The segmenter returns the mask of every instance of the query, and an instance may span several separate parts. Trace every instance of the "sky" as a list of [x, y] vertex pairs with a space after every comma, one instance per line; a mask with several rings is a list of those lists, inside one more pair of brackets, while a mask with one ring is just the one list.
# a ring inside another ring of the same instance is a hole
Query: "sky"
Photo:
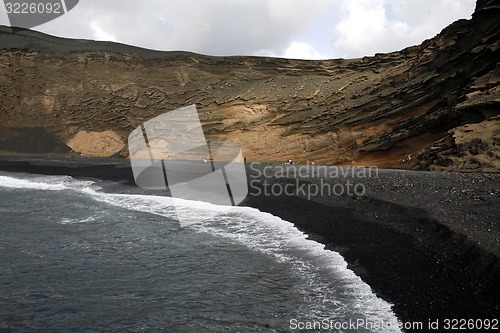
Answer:
[[[458, 19], [469, 19], [475, 8], [475, 0], [81, 0], [76, 7], [61, 17], [32, 29], [56, 36], [118, 42], [156, 50], [180, 50], [212, 55], [247, 55], [268, 56], [304, 59], [353, 58], [400, 50], [433, 37], [445, 27]], [[4, 6], [0, 3], [0, 25], [10, 25]]]

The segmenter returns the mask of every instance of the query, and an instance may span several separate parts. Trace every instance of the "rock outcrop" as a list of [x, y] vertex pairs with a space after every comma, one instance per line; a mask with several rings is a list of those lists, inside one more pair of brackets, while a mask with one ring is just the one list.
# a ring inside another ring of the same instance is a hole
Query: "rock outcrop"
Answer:
[[[248, 160], [271, 161], [295, 160], [323, 164], [360, 165], [431, 170], [499, 171], [500, 163], [500, 66], [500, 5], [494, 0], [479, 0], [472, 19], [455, 21], [434, 38], [402, 51], [349, 60], [308, 61], [255, 57], [212, 57], [183, 52], [159, 52], [112, 43], [63, 39], [24, 29], [0, 27], [0, 123], [11, 131], [29, 128], [41, 128], [58, 139], [57, 147], [68, 145], [76, 151], [103, 156], [119, 153], [127, 157], [125, 142], [131, 130], [150, 118], [185, 105], [196, 104], [207, 136], [214, 141], [228, 141], [240, 145]], [[0, 151], [16, 151], [7, 134], [0, 137]], [[93, 140], [94, 136], [110, 140]]]

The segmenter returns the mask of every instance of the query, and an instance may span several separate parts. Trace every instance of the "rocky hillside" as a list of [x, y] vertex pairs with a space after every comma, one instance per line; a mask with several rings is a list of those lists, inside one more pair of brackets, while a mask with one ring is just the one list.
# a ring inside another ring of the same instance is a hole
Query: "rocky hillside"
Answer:
[[418, 46], [410, 47], [398, 52], [348, 60], [305, 61], [256, 57], [212, 57], [182, 52], [159, 52], [112, 43], [63, 39], [24, 29], [0, 27], [0, 150], [6, 153], [80, 153], [91, 156], [127, 155], [126, 139], [133, 129], [152, 117], [185, 105], [197, 104], [206, 134], [214, 141], [229, 141], [240, 145], [249, 161], [281, 161], [290, 159], [326, 164], [363, 165], [429, 170], [457, 170], [500, 171], [500, 5], [495, 0], [479, 0], [472, 20], [460, 20], [445, 28], [440, 34]]

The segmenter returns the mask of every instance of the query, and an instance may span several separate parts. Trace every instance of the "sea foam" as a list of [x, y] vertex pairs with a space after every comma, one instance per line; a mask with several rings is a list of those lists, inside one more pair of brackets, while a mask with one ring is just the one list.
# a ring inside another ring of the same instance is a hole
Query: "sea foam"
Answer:
[[[47, 191], [60, 191], [67, 190], [80, 192], [89, 196], [96, 201], [130, 210], [144, 212], [163, 216], [171, 220], [176, 218], [176, 210], [182, 209], [184, 214], [189, 214], [192, 219], [200, 222], [186, 227], [195, 232], [207, 233], [239, 243], [252, 250], [269, 255], [279, 262], [286, 262], [295, 268], [297, 276], [307, 282], [303, 291], [305, 296], [316, 300], [314, 311], [308, 315], [319, 317], [342, 317], [342, 313], [357, 308], [361, 309], [365, 320], [376, 322], [391, 322], [396, 323], [397, 319], [391, 309], [391, 305], [378, 297], [372, 292], [371, 288], [349, 269], [345, 260], [339, 253], [325, 249], [324, 245], [310, 239], [291, 223], [271, 214], [249, 207], [220, 206], [204, 202], [176, 199], [175, 207], [171, 198], [162, 196], [110, 193], [101, 192], [100, 187], [91, 181], [76, 180], [68, 176], [40, 176], [28, 175], [22, 178], [7, 176], [0, 176], [0, 187], [15, 189], [27, 189]], [[340, 303], [335, 300], [340, 294], [352, 300], [348, 303]], [[327, 275], [335, 276], [335, 285], [329, 284]], [[76, 222], [67, 220], [62, 222], [69, 224]], [[395, 324], [393, 332], [400, 332]], [[352, 309], [344, 309], [347, 305]], [[333, 307], [336, 313], [332, 313]]]

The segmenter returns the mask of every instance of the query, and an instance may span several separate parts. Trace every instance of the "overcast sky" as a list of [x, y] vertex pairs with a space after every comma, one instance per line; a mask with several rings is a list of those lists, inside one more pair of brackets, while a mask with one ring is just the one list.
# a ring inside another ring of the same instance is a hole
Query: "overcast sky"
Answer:
[[[475, 0], [80, 0], [79, 4], [68, 13], [48, 23], [34, 28], [45, 33], [64, 37], [114, 41], [159, 50], [183, 50], [212, 55], [260, 55], [307, 59], [352, 58], [399, 50], [411, 45], [420, 44], [423, 40], [433, 37], [445, 27], [457, 19], [470, 17], [475, 7]], [[0, 25], [10, 25], [4, 7], [0, 4]]]

